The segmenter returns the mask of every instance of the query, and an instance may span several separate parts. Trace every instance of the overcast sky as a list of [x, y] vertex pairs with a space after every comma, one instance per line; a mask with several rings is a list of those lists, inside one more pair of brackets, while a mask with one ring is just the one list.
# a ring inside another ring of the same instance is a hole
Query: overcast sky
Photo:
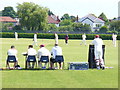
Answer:
[[8, 6], [12, 6], [16, 12], [18, 10], [16, 9], [17, 3], [23, 4], [21, 3], [25, 2], [34, 2], [34, 3], [42, 6], [45, 7], [49, 8], [54, 14], [60, 17], [64, 14], [67, 13], [70, 15], [79, 16], [79, 18], [84, 16], [90, 13], [92, 13], [96, 15], [97, 16], [98, 16], [103, 12], [107, 17], [107, 18], [111, 19], [115, 17], [118, 17], [118, 3], [120, 0], [1, 0], [0, 7], [0, 11], [4, 9], [4, 7]]

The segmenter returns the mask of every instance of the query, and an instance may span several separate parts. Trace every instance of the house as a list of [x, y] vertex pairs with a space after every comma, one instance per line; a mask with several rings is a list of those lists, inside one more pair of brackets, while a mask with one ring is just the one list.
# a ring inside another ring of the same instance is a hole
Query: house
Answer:
[[104, 23], [106, 23], [102, 20], [98, 18], [93, 14], [89, 14], [79, 19], [78, 22], [80, 22], [84, 24], [87, 24], [91, 26], [91, 30], [94, 31], [98, 30], [97, 31], [103, 26], [104, 26]]
[[58, 27], [59, 27], [60, 19], [59, 20], [58, 16], [52, 15], [50, 16], [48, 16], [48, 24], [54, 24]]
[[14, 19], [10, 17], [0, 17], [0, 22], [7, 23], [13, 23], [14, 27], [17, 23], [18, 22]]

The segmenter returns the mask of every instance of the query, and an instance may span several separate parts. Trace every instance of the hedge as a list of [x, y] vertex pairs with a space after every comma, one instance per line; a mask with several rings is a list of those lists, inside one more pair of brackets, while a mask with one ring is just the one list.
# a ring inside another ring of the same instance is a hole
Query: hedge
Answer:
[[[50, 33], [38, 33], [37, 37], [39, 38], [46, 39], [54, 39], [54, 34]], [[34, 34], [35, 33], [18, 33], [18, 37], [21, 38], [33, 38]], [[3, 34], [1, 31], [0, 36], [2, 35], [2, 38], [14, 38], [14, 33], [3, 32]], [[67, 34], [69, 35], [69, 39], [82, 39], [82, 34]], [[100, 34], [100, 37], [104, 40], [112, 40], [112, 34]], [[89, 40], [93, 40], [95, 35], [97, 34], [86, 34], [86, 36], [87, 38], [85, 39]], [[59, 38], [60, 39], [64, 39], [66, 34], [58, 34]], [[119, 36], [118, 34], [117, 39], [120, 40], [120, 35]]]

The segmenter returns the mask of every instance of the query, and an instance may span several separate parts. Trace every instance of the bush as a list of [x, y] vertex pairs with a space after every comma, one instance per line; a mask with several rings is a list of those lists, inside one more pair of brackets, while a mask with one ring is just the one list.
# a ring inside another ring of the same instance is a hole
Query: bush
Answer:
[[114, 34], [112, 33], [118, 34], [118, 32], [113, 30], [114, 31], [107, 31], [108, 34]]
[[[38, 33], [37, 37], [39, 38], [48, 39], [54, 39], [54, 34], [50, 33]], [[33, 38], [34, 37], [34, 33], [18, 33], [18, 37], [21, 38]], [[0, 33], [1, 36], [2, 34], [2, 38], [14, 38], [14, 33], [10, 33], [2, 32], [4, 33]], [[82, 39], [82, 34], [68, 34], [70, 40], [71, 39]], [[112, 40], [112, 34], [100, 34], [100, 37], [104, 40]], [[85, 39], [89, 40], [93, 40], [95, 36], [95, 34], [86, 34], [86, 36], [87, 38]], [[59, 38], [60, 39], [64, 39], [66, 35], [67, 34], [58, 34]], [[120, 35], [119, 36], [118, 34], [117, 39], [120, 40]]]
[[108, 31], [108, 27], [106, 26], [102, 26], [98, 32], [101, 33], [106, 33]]

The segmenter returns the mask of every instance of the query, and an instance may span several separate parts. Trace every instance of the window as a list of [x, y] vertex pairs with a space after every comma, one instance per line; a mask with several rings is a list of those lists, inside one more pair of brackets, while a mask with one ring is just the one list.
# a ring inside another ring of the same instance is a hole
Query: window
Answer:
[[101, 27], [101, 24], [96, 24], [96, 27]]

